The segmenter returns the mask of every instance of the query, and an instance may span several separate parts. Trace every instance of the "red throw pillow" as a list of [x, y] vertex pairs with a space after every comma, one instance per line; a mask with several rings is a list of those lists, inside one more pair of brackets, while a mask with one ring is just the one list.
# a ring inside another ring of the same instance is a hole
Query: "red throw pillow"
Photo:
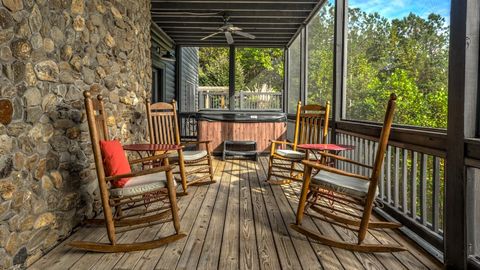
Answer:
[[[107, 176], [112, 176], [124, 174], [131, 173], [131, 168], [122, 146], [118, 140], [113, 140], [109, 141], [101, 140], [100, 142], [100, 146], [102, 154], [104, 169]], [[128, 182], [129, 178], [122, 178], [112, 182], [113, 187], [121, 188]]]

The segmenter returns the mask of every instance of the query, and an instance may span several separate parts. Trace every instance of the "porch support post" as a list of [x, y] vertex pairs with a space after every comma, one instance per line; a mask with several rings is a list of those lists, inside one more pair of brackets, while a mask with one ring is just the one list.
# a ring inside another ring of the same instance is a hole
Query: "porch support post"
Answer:
[[282, 95], [283, 112], [288, 114], [288, 99], [289, 83], [290, 79], [289, 68], [289, 54], [290, 52], [288, 47], [285, 47], [284, 50], [284, 89]]
[[479, 50], [478, 43], [479, 39], [478, 32], [479, 22], [478, 13], [479, 5], [476, 0], [459, 0], [452, 1], [451, 14], [449, 67], [448, 111], [447, 148], [445, 192], [445, 211], [444, 252], [446, 269], [465, 269], [467, 265], [468, 248], [467, 227], [467, 201], [465, 151], [465, 138], [475, 137], [475, 120], [478, 80], [478, 56]]
[[306, 103], [307, 80], [307, 33], [305, 25], [302, 25], [301, 36], [301, 52], [300, 57], [301, 55], [300, 82], [300, 101], [301, 99], [303, 105], [307, 104]]
[[235, 110], [235, 47], [234, 45], [230, 45], [229, 50], [229, 110], [231, 111]]
[[348, 18], [346, 14], [348, 2], [348, 0], [336, 0], [335, 5], [335, 13], [334, 48], [333, 47], [334, 53], [333, 77], [332, 112], [331, 128], [332, 130], [330, 141], [335, 144], [336, 140], [336, 123], [342, 119], [345, 115], [345, 101], [344, 103], [345, 94], [346, 62], [346, 52], [347, 44], [346, 40], [347, 26], [347, 22]]

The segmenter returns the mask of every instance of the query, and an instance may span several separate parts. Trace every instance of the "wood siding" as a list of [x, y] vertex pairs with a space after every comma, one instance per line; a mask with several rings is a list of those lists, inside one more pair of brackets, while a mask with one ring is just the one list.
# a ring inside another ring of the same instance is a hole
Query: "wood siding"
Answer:
[[198, 83], [198, 60], [199, 62], [198, 53], [198, 47], [185, 47], [181, 48], [182, 52], [181, 67], [180, 90], [180, 99], [179, 99], [181, 103], [179, 108], [183, 112], [195, 112], [198, 107], [197, 91]]

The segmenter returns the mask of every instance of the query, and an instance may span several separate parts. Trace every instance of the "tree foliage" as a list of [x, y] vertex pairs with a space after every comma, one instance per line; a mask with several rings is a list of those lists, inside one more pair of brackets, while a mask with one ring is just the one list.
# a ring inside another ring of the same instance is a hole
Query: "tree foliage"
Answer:
[[[237, 48], [235, 54], [235, 86], [238, 91], [258, 91], [261, 89], [267, 89], [273, 91], [279, 92], [283, 90], [283, 78], [284, 74], [283, 67], [283, 50], [278, 48]], [[203, 47], [199, 49], [199, 81], [201, 86], [229, 86], [229, 48], [209, 47]]]
[[[403, 18], [390, 20], [377, 13], [368, 13], [356, 8], [350, 8], [348, 26], [346, 94], [346, 118], [378, 122], [383, 120], [385, 101], [392, 91], [398, 95], [398, 109], [395, 116], [395, 123], [438, 128], [446, 128], [447, 122], [448, 41], [449, 35], [448, 27], [444, 18], [436, 14], [430, 14], [426, 19], [412, 13]], [[330, 99], [333, 91], [334, 7], [328, 2], [307, 27], [308, 33], [308, 66], [307, 103], [322, 103]]]

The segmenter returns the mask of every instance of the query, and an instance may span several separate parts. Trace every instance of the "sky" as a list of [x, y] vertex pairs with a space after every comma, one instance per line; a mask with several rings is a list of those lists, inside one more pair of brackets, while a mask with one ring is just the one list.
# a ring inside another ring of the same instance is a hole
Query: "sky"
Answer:
[[421, 17], [426, 18], [431, 13], [439, 14], [446, 19], [446, 23], [449, 24], [450, 10], [450, 0], [349, 0], [349, 6], [352, 7], [359, 8], [368, 13], [377, 12], [381, 15], [389, 19], [402, 18], [412, 12]]

